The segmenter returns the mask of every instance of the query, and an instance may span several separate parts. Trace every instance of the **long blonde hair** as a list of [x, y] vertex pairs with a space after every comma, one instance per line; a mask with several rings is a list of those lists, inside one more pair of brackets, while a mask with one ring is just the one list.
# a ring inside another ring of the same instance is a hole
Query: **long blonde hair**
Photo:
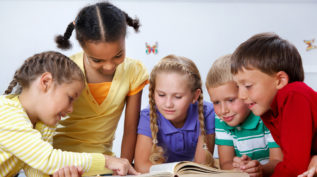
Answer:
[[[159, 164], [165, 162], [164, 152], [163, 148], [158, 145], [157, 135], [158, 131], [157, 118], [157, 112], [155, 105], [154, 94], [156, 79], [157, 75], [162, 72], [176, 72], [187, 76], [189, 82], [187, 83], [192, 92], [194, 92], [198, 89], [200, 89], [201, 93], [198, 99], [198, 111], [200, 126], [200, 130], [204, 140], [204, 146], [206, 146], [206, 134], [204, 120], [203, 105], [202, 83], [199, 71], [194, 62], [184, 57], [172, 55], [169, 55], [161, 59], [159, 63], [155, 65], [150, 75], [149, 95], [150, 115], [150, 125], [153, 142], [150, 160], [153, 164]], [[204, 149], [208, 151], [205, 147]], [[213, 158], [208, 158], [211, 159]], [[211, 153], [210, 154], [211, 157]]]

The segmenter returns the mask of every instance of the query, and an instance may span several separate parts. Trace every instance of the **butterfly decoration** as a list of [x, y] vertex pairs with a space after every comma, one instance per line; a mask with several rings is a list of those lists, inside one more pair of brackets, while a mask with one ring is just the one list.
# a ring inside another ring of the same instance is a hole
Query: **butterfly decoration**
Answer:
[[306, 51], [308, 51], [312, 49], [316, 49], [317, 47], [315, 44], [314, 46], [315, 39], [311, 39], [313, 40], [304, 40], [304, 44], [305, 42], [307, 44]]
[[146, 54], [151, 54], [151, 52], [156, 55], [158, 52], [158, 43], [157, 42], [152, 46], [150, 46], [147, 42], [145, 43], [146, 47]]

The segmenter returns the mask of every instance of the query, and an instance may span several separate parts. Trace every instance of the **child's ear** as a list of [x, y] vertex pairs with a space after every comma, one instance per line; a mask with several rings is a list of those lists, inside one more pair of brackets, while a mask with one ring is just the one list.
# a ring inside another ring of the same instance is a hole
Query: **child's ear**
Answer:
[[194, 104], [198, 99], [201, 93], [201, 89], [196, 89], [196, 91], [194, 93], [194, 98], [192, 103]]
[[48, 72], [46, 72], [42, 74], [40, 78], [40, 89], [45, 92], [49, 89], [53, 82], [52, 74]]
[[283, 71], [280, 71], [276, 73], [277, 81], [277, 89], [280, 89], [287, 85], [289, 81], [289, 78], [287, 73]]

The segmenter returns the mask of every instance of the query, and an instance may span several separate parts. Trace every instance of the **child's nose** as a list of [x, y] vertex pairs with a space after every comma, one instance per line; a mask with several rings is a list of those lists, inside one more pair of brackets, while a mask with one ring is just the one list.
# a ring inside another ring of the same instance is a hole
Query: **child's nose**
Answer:
[[221, 111], [222, 115], [224, 115], [228, 113], [229, 111], [228, 107], [223, 103], [222, 102]]
[[165, 102], [165, 106], [168, 108], [173, 107], [173, 102], [171, 98], [167, 98]]
[[68, 107], [67, 112], [68, 113], [72, 113], [73, 111], [73, 106], [72, 105]]
[[103, 65], [103, 69], [106, 70], [113, 70], [115, 66], [115, 64], [111, 63], [107, 63]]
[[245, 100], [247, 99], [247, 95], [245, 90], [244, 90], [240, 87], [239, 89], [238, 96], [240, 99]]

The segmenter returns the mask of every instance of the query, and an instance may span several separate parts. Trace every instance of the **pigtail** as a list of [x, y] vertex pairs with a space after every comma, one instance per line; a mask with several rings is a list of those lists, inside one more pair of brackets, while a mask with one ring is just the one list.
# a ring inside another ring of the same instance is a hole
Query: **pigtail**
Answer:
[[136, 32], [140, 31], [139, 30], [140, 25], [139, 21], [140, 20], [136, 18], [134, 19], [133, 19], [126, 13], [122, 11], [125, 16], [126, 20], [126, 21], [128, 25], [129, 26], [133, 27]]
[[150, 83], [149, 90], [149, 95], [150, 113], [150, 125], [153, 143], [150, 157], [150, 161], [154, 164], [160, 164], [164, 162], [165, 162], [164, 152], [163, 148], [157, 145], [158, 142], [157, 137], [158, 130], [157, 119], [157, 115], [155, 106], [154, 95], [154, 87], [152, 83]]
[[214, 166], [214, 160], [212, 155], [208, 149], [207, 144], [206, 134], [204, 118], [203, 101], [203, 94], [201, 93], [198, 99], [198, 111], [200, 127], [201, 134], [203, 137], [203, 148], [206, 152], [206, 160], [205, 165], [212, 166]]
[[68, 49], [72, 47], [72, 45], [69, 40], [75, 27], [74, 22], [71, 22], [67, 27], [67, 28], [63, 36], [61, 35], [56, 36], [55, 39], [56, 44], [57, 42], [57, 47], [61, 49]]
[[8, 87], [5, 91], [4, 93], [7, 94], [13, 93], [12, 92], [14, 88], [14, 87], [18, 85], [18, 80], [17, 82], [16, 76], [18, 72], [19, 71], [16, 71], [12, 81], [10, 83]]

